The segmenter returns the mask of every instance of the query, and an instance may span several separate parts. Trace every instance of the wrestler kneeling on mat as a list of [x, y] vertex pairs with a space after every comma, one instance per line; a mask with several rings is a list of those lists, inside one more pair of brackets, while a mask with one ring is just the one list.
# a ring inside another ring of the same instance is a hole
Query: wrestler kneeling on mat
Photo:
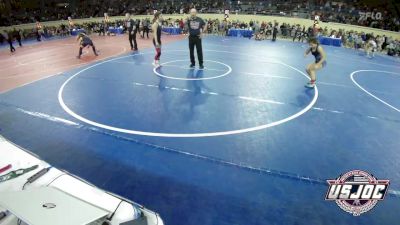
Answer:
[[315, 38], [311, 38], [310, 40], [309, 38], [309, 43], [310, 47], [306, 50], [305, 54], [305, 58], [310, 52], [315, 58], [315, 63], [312, 63], [308, 65], [306, 71], [310, 78], [310, 82], [305, 85], [305, 87], [309, 88], [313, 88], [315, 87], [316, 77], [316, 71], [317, 71], [326, 66], [326, 55], [323, 49], [319, 44], [317, 39]]
[[93, 50], [94, 55], [98, 56], [97, 52], [96, 51], [95, 47], [92, 41], [86, 34], [82, 33], [80, 33], [77, 38], [77, 42], [78, 41], [80, 45], [79, 54], [77, 57], [79, 60], [81, 56], [83, 48], [91, 46]]

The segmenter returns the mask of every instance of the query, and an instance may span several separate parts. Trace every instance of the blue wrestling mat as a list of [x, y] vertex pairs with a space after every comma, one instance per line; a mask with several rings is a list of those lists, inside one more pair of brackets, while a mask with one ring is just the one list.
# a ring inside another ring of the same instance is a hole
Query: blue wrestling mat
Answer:
[[[239, 38], [209, 37], [203, 41], [205, 70], [190, 69], [187, 39], [163, 46], [161, 59], [162, 67], [154, 70], [152, 64], [154, 49], [147, 49], [135, 54], [122, 55], [69, 71], [13, 90], [0, 95], [0, 119], [1, 135], [38, 155], [53, 165], [77, 175], [102, 188], [133, 200], [159, 213], [167, 225], [264, 225], [268, 224], [309, 225], [367, 224], [372, 225], [395, 224], [400, 220], [400, 182], [400, 63], [393, 58], [378, 56], [372, 60], [353, 50], [325, 46], [328, 65], [318, 73], [317, 88], [313, 90], [303, 88], [308, 79], [305, 73], [305, 66], [313, 61], [313, 57], [303, 58], [307, 45], [288, 41], [262, 42]], [[391, 180], [389, 195], [373, 209], [359, 218], [343, 211], [333, 202], [324, 200], [328, 186], [326, 181], [355, 168], [368, 171], [378, 178]]]

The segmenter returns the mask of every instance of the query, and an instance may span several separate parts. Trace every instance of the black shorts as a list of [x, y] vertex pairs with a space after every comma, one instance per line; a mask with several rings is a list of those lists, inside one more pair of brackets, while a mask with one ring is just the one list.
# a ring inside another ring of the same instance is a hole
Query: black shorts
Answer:
[[82, 46], [85, 47], [89, 46], [93, 46], [93, 42], [88, 42], [86, 43], [82, 43]]

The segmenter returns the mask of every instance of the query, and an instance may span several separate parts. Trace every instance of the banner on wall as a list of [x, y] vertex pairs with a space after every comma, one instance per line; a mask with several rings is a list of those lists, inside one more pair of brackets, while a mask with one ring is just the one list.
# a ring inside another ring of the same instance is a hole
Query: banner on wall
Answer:
[[369, 19], [376, 20], [382, 20], [383, 18], [383, 16], [381, 12], [359, 12], [359, 19], [358, 21], [360, 22], [365, 21]]

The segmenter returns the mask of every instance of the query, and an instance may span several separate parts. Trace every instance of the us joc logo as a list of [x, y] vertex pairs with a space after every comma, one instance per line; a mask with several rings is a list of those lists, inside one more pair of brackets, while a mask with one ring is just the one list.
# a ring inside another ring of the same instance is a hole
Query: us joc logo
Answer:
[[331, 180], [327, 180], [329, 187], [325, 199], [329, 201], [335, 201], [338, 206], [345, 211], [354, 215], [355, 216], [359, 216], [363, 213], [367, 212], [373, 208], [378, 202], [384, 200], [386, 194], [388, 190], [389, 180], [378, 180], [372, 175], [367, 172], [360, 170], [353, 170], [341, 175], [337, 179]]

